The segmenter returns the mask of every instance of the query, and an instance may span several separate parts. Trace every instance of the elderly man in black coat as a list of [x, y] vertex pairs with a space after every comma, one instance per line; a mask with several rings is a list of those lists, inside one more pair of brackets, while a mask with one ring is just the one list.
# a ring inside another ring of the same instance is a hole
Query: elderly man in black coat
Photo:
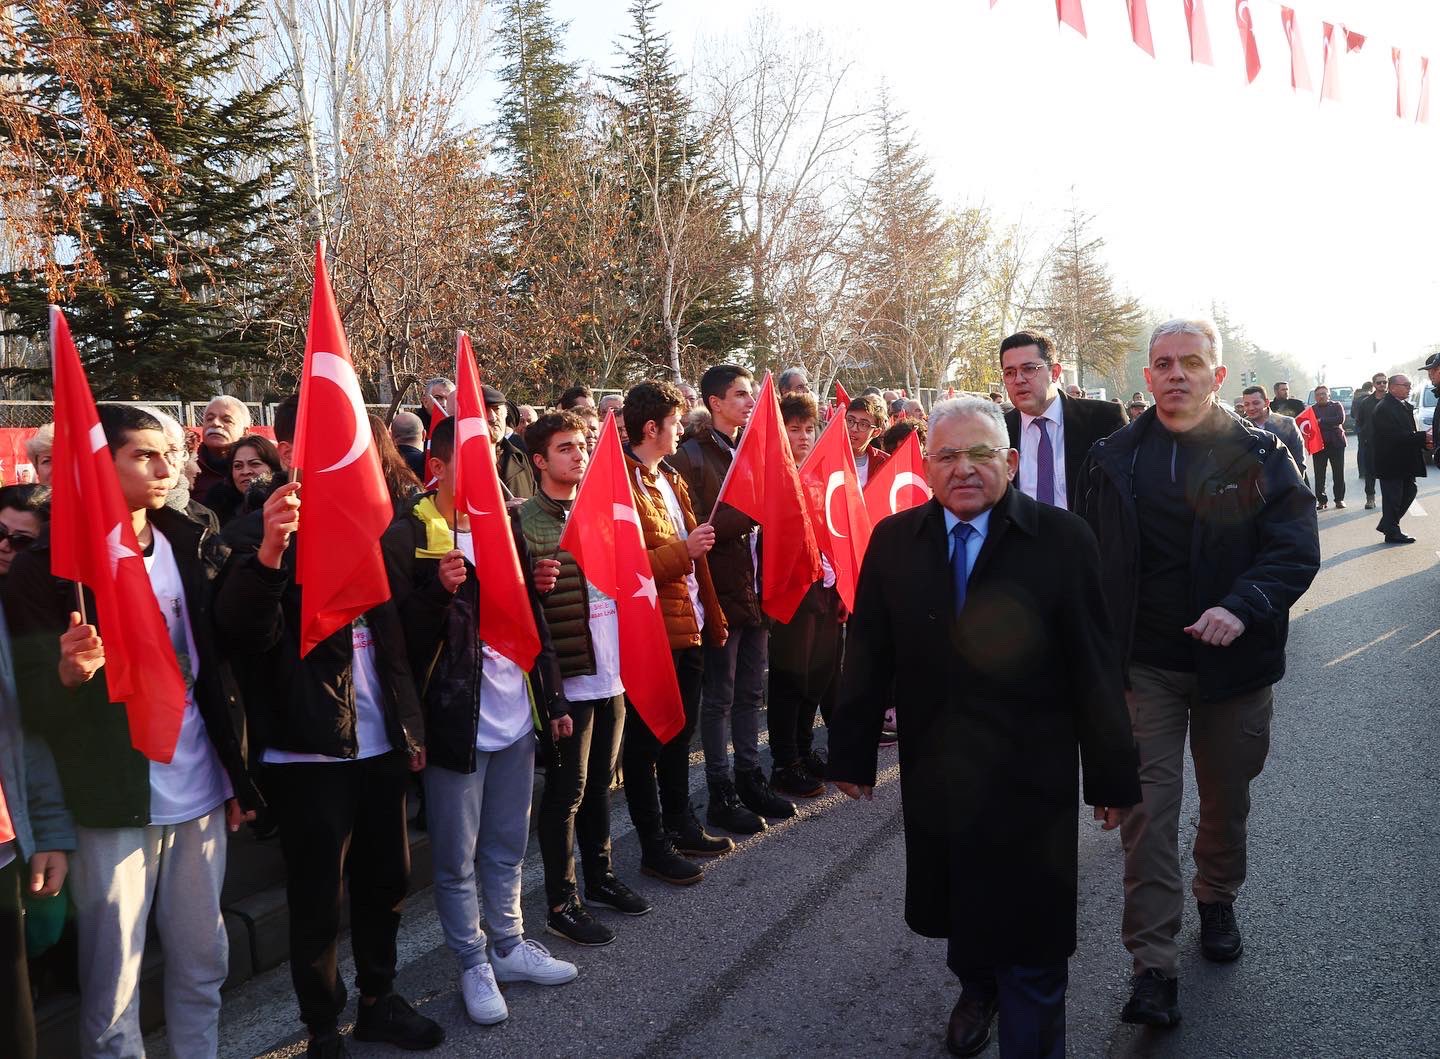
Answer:
[[[1415, 478], [1426, 476], [1424, 449], [1427, 443], [1427, 433], [1416, 428], [1413, 407], [1409, 403], [1412, 383], [1408, 376], [1402, 374], [1389, 377], [1387, 394], [1374, 408], [1370, 417], [1372, 467], [1381, 484], [1381, 518], [1376, 528], [1388, 543], [1414, 543], [1414, 539], [1401, 531], [1399, 522], [1414, 500], [1417, 492]], [[1440, 356], [1430, 358], [1425, 367], [1440, 375]]]
[[829, 778], [851, 798], [872, 796], [887, 691], [902, 677], [907, 692], [896, 703], [907, 856], [906, 921], [919, 935], [949, 939], [948, 964], [961, 980], [962, 993], [950, 1017], [946, 1045], [957, 1056], [983, 1051], [998, 1007], [1001, 1055], [1063, 1057], [1067, 961], [1076, 946], [1078, 772], [1083, 760], [1085, 800], [1110, 830], [1141, 795], [1119, 664], [1100, 586], [1098, 548], [1090, 529], [1076, 515], [1029, 498], [1012, 484], [1018, 465], [999, 407], [985, 400], [962, 398], [938, 403], [931, 412], [927, 474], [935, 499], [877, 525], [864, 563], [849, 631], [841, 699], [831, 725]]

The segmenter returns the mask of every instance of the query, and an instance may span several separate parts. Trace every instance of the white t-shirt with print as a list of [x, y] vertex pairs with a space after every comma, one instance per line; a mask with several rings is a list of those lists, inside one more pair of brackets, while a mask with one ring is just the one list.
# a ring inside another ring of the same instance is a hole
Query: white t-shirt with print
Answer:
[[610, 698], [624, 692], [620, 673], [617, 603], [590, 584], [588, 588], [589, 628], [596, 669], [595, 673], [563, 678], [563, 693], [569, 702], [583, 702]]

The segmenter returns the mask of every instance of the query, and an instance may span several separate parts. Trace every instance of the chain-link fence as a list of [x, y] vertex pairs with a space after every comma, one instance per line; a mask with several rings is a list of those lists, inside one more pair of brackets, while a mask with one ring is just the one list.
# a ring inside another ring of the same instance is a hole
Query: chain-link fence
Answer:
[[[37, 428], [53, 420], [53, 403], [48, 401], [0, 401], [0, 428]], [[114, 401], [103, 403], [125, 404], [138, 407], [151, 408], [167, 413], [183, 425], [187, 425], [185, 404], [178, 401]]]
[[[252, 425], [270, 425], [273, 421], [270, 414], [274, 406], [264, 404], [260, 402], [242, 402], [250, 413]], [[199, 426], [203, 424], [204, 412], [210, 401], [192, 401], [185, 404], [185, 410], [188, 418], [180, 420], [184, 425]]]

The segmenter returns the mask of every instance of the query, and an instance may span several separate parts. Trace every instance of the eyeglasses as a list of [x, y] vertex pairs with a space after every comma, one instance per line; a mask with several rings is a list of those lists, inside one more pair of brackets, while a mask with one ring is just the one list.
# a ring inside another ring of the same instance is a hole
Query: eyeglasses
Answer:
[[876, 429], [876, 425], [871, 421], [867, 419], [861, 419], [850, 416], [845, 416], [845, 425], [852, 430], [865, 431], [870, 431]]
[[961, 456], [968, 458], [972, 464], [987, 465], [1010, 450], [1006, 445], [997, 447], [980, 445], [965, 449], [944, 448], [929, 454], [928, 458], [944, 470], [953, 467]]
[[10, 529], [0, 523], [0, 542], [8, 541], [12, 549], [18, 552], [27, 549], [35, 543], [36, 538], [32, 535], [18, 532]]
[[1027, 381], [1033, 378], [1047, 366], [1046, 362], [1030, 362], [1017, 366], [1007, 367], [1002, 370], [1002, 376], [1005, 381], [1012, 382], [1018, 377], [1022, 377]]

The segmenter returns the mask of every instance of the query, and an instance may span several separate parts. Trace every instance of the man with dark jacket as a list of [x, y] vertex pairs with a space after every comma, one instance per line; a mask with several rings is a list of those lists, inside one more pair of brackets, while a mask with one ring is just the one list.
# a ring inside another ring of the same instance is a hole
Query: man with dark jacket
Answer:
[[1251, 425], [1273, 434], [1290, 452], [1303, 478], [1306, 473], [1306, 452], [1304, 440], [1293, 419], [1270, 410], [1268, 396], [1263, 386], [1258, 384], [1244, 388], [1242, 392], [1242, 414]]
[[533, 472], [523, 445], [511, 431], [509, 418], [511, 406], [504, 394], [492, 386], [484, 385], [483, 392], [488, 426], [494, 448], [496, 464], [502, 487], [502, 492], [508, 504], [518, 508], [519, 503], [534, 495], [536, 484]]
[[[437, 483], [437, 492], [423, 496], [385, 532], [383, 549], [394, 601], [400, 613], [412, 671], [423, 675], [420, 691], [426, 720], [426, 807], [435, 871], [435, 901], [446, 943], [460, 963], [460, 993], [469, 1018], [480, 1025], [497, 1024], [509, 1016], [496, 982], [526, 981], [553, 986], [576, 978], [576, 966], [553, 958], [540, 943], [524, 938], [521, 910], [521, 869], [527, 846], [535, 754], [534, 713], [563, 736], [571, 723], [528, 552], [515, 515], [510, 520], [541, 649], [529, 673], [479, 638], [479, 594], [470, 516], [456, 511], [453, 492], [456, 421], [449, 417], [432, 430], [427, 470]], [[552, 590], [557, 563], [547, 563], [543, 588]], [[481, 900], [490, 938], [481, 927]]]
[[1004, 339], [999, 348], [1003, 380], [1013, 407], [1005, 416], [1011, 446], [1020, 456], [1016, 487], [1040, 502], [1073, 510], [1081, 465], [1094, 442], [1116, 431], [1127, 422], [1123, 410], [1112, 402], [1067, 396], [1057, 386], [1062, 370], [1047, 336], [1037, 331], [1023, 330]]
[[[755, 834], [767, 828], [765, 818], [793, 817], [796, 805], [774, 793], [759, 763], [760, 712], [768, 646], [768, 630], [762, 614], [757, 583], [759, 536], [754, 523], [739, 511], [716, 503], [742, 430], [754, 406], [751, 373], [739, 365], [723, 364], [706, 369], [699, 386], [712, 423], [681, 445], [670, 462], [685, 480], [693, 502], [715, 530], [715, 543], [708, 560], [730, 633], [723, 647], [706, 647], [700, 723], [710, 798], [706, 817], [712, 825], [740, 834]], [[732, 779], [728, 747], [733, 742], [735, 765]]]
[[850, 798], [873, 795], [885, 695], [898, 678], [906, 690], [897, 700], [901, 789], [906, 843], [905, 921], [920, 935], [948, 939], [947, 963], [963, 985], [947, 1026], [947, 1047], [955, 1055], [974, 1055], [985, 1049], [998, 1008], [1001, 1056], [1063, 1059], [1067, 962], [1076, 945], [1079, 772], [1083, 762], [1084, 798], [1108, 831], [1118, 825], [1140, 794], [1121, 675], [1104, 605], [1096, 543], [1088, 527], [1070, 512], [1032, 500], [1011, 484], [1018, 467], [998, 405], [969, 397], [938, 402], [931, 410], [927, 474], [934, 498], [877, 524], [861, 572], [838, 705], [831, 724], [828, 777]]
[[600, 946], [614, 941], [614, 932], [592, 916], [577, 894], [574, 847], [579, 838], [587, 901], [638, 917], [652, 908], [614, 875], [611, 854], [609, 787], [619, 755], [624, 727], [623, 686], [620, 673], [618, 616], [615, 600], [599, 592], [585, 577], [572, 554], [558, 545], [588, 462], [583, 423], [574, 413], [560, 412], [541, 417], [526, 429], [526, 446], [540, 482], [536, 493], [519, 508], [520, 524], [530, 555], [546, 557], [557, 565], [555, 586], [542, 597], [545, 619], [555, 650], [569, 714], [550, 721], [558, 753], [546, 772], [538, 829], [549, 903], [548, 930], [579, 945]]
[[[406, 1049], [432, 1048], [444, 1040], [442, 1027], [417, 1013], [393, 988], [397, 961], [396, 941], [410, 868], [406, 815], [407, 773], [424, 768], [425, 729], [406, 652], [400, 616], [391, 600], [374, 607], [300, 656], [301, 590], [294, 578], [297, 531], [302, 521], [299, 482], [276, 487], [260, 510], [228, 527], [236, 546], [217, 585], [216, 618], [231, 657], [246, 674], [245, 690], [253, 730], [263, 741], [264, 788], [278, 826], [286, 869], [291, 973], [302, 1019], [311, 1035], [306, 1055], [330, 1057], [348, 1054], [336, 1027], [348, 999], [335, 962], [344, 893], [349, 895], [349, 923], [361, 997], [354, 1033], [356, 1040], [392, 1043]], [[285, 422], [276, 429], [282, 461], [288, 464], [294, 427], [293, 404], [287, 401]]]
[[1246, 875], [1246, 833], [1250, 782], [1261, 772], [1268, 750], [1274, 686], [1284, 674], [1288, 610], [1309, 587], [1320, 561], [1315, 505], [1289, 453], [1271, 434], [1254, 428], [1214, 403], [1225, 374], [1216, 327], [1208, 321], [1171, 320], [1152, 333], [1146, 378], [1156, 406], [1120, 431], [1096, 443], [1083, 471], [1077, 511], [1089, 521], [1101, 546], [1102, 571], [1119, 657], [1126, 670], [1130, 714], [1139, 752], [1143, 799], [1122, 826], [1126, 855], [1123, 939], [1133, 958], [1132, 992], [1123, 1020], [1167, 1027], [1179, 1021], [1177, 939], [1183, 912], [1178, 836], [1187, 728], [1201, 802], [1194, 893], [1200, 907], [1202, 953], [1214, 961], [1234, 960], [1243, 948], [1232, 907]]
[[[1372, 414], [1373, 464], [1381, 489], [1381, 518], [1376, 528], [1388, 543], [1408, 544], [1416, 540], [1401, 531], [1399, 523], [1414, 500], [1417, 490], [1415, 479], [1427, 475], [1424, 451], [1427, 445], [1427, 433], [1416, 428], [1413, 409], [1408, 402], [1412, 384], [1408, 376], [1402, 374], [1389, 377], [1387, 396], [1377, 404]], [[1440, 374], [1440, 355], [1430, 357], [1426, 365], [1433, 377]]]
[[[40, 735], [22, 729], [8, 631], [0, 617], [0, 1054], [15, 1059], [36, 1059], [35, 1025], [26, 950], [26, 912], [22, 897], [38, 901], [56, 898], [68, 872], [67, 852], [75, 850], [76, 836], [74, 821], [64, 804], [62, 787], [51, 751]], [[56, 911], [63, 911], [63, 903], [56, 903]]]
[[1273, 383], [1274, 397], [1270, 403], [1270, 407], [1273, 412], [1295, 418], [1305, 411], [1305, 405], [1303, 401], [1290, 396], [1288, 380]]
[[1311, 406], [1325, 447], [1311, 455], [1314, 474], [1314, 488], [1318, 510], [1325, 510], [1328, 506], [1326, 487], [1327, 467], [1331, 476], [1336, 509], [1345, 509], [1345, 455], [1346, 441], [1343, 427], [1346, 417], [1345, 410], [1338, 402], [1330, 400], [1328, 387], [1320, 384], [1314, 391], [1315, 403]]
[[1357, 435], [1357, 468], [1364, 481], [1366, 499], [1364, 507], [1367, 511], [1375, 508], [1376, 476], [1373, 467], [1373, 414], [1376, 407], [1387, 394], [1387, 377], [1382, 373], [1378, 373], [1361, 388], [1366, 391], [1352, 403], [1352, 413]]
[[[79, 827], [70, 878], [78, 929], [81, 1000], [79, 1027], [83, 1055], [142, 1055], [138, 986], [150, 908], [166, 953], [165, 1015], [175, 1054], [216, 1054], [221, 987], [228, 973], [228, 939], [220, 908], [228, 836], [260, 803], [245, 763], [245, 724], [237, 688], [213, 628], [211, 586], [227, 554], [215, 535], [164, 504], [170, 473], [162, 424], [147, 412], [130, 406], [103, 404], [97, 409], [155, 596], [188, 691], [172, 761], [152, 762], [132, 748], [125, 704], [110, 703], [104, 677], [94, 679], [104, 663], [103, 628], [83, 623], [75, 607], [75, 584], [50, 575], [49, 534], [15, 561], [5, 583], [6, 612], [15, 640], [17, 685], [27, 723], [45, 737], [55, 755], [68, 806]], [[93, 599], [86, 598], [86, 614], [95, 615]]]
[[391, 435], [398, 451], [417, 480], [423, 483], [427, 480], [424, 462], [424, 446], [425, 436], [424, 427], [419, 417], [413, 413], [401, 410], [394, 417], [390, 425]]

